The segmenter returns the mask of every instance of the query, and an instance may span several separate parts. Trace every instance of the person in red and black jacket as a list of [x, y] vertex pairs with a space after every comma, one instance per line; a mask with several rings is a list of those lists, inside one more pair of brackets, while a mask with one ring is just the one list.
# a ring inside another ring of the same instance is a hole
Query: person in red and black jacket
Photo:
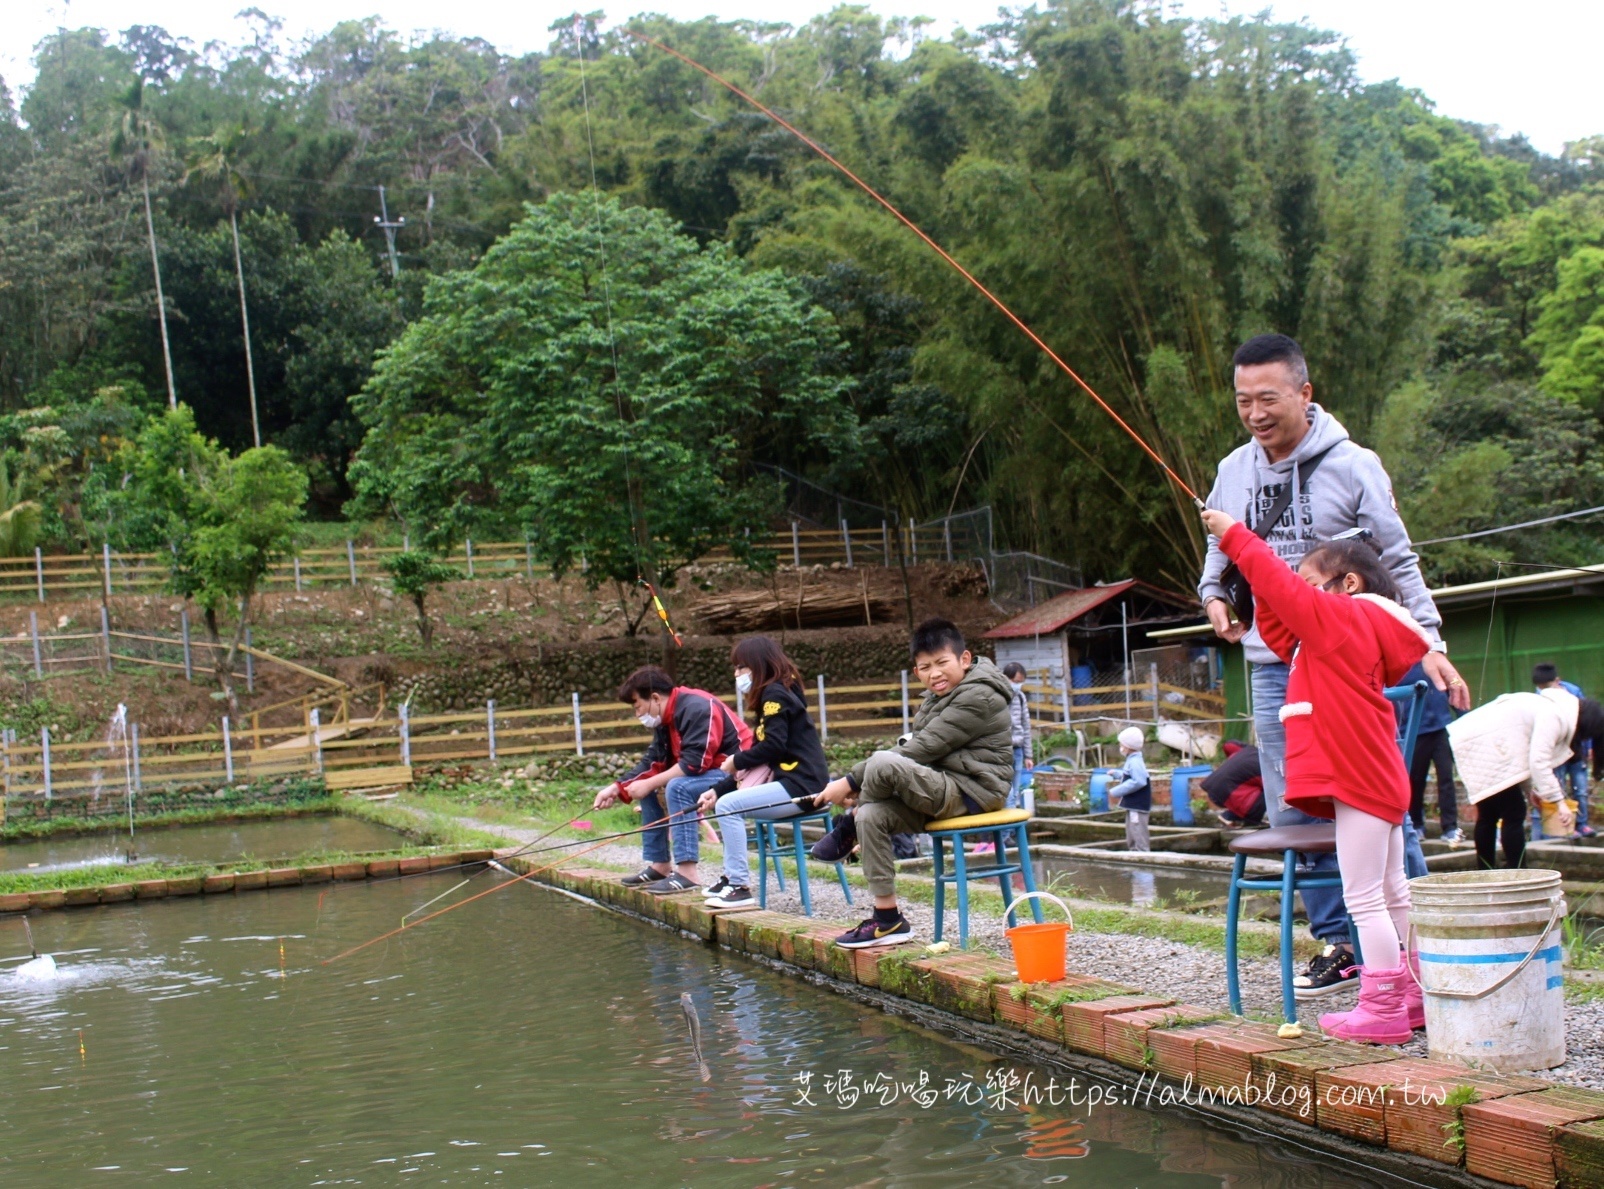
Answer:
[[698, 888], [699, 825], [695, 810], [699, 796], [725, 778], [721, 767], [727, 758], [753, 745], [752, 732], [715, 694], [678, 685], [660, 668], [650, 664], [633, 672], [619, 688], [618, 698], [631, 706], [642, 725], [655, 733], [652, 742], [636, 767], [620, 780], [601, 789], [592, 806], [601, 810], [620, 802], [639, 802], [644, 827], [672, 816], [673, 821], [642, 832], [643, 870], [621, 881], [660, 895]]
[[1257, 825], [1264, 818], [1266, 805], [1258, 751], [1256, 747], [1226, 740], [1223, 747], [1226, 758], [1202, 783], [1202, 788], [1210, 802], [1216, 806], [1222, 822], [1230, 827]]

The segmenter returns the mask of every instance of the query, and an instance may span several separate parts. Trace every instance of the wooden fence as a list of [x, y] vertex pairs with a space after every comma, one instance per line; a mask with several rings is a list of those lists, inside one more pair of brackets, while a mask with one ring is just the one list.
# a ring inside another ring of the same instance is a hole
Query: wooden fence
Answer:
[[[78, 598], [125, 593], [157, 593], [165, 590], [168, 577], [166, 558], [161, 553], [122, 553], [105, 546], [99, 554], [46, 554], [36, 549], [32, 557], [0, 558], [0, 599], [47, 601], [51, 598]], [[882, 566], [899, 564], [899, 547], [906, 563], [963, 561], [962, 550], [956, 552], [950, 528], [944, 523], [898, 528], [885, 524], [875, 528], [803, 529], [799, 527], [755, 541], [755, 546], [772, 552], [779, 561], [800, 567], [813, 565]], [[343, 546], [307, 548], [269, 572], [262, 589], [281, 590], [353, 585], [384, 579], [383, 560], [403, 551], [402, 547], [370, 545], [348, 540]], [[467, 579], [533, 578], [547, 574], [546, 568], [536, 564], [529, 542], [467, 542], [443, 559], [456, 566]], [[729, 560], [727, 549], [712, 552], [707, 560]]]

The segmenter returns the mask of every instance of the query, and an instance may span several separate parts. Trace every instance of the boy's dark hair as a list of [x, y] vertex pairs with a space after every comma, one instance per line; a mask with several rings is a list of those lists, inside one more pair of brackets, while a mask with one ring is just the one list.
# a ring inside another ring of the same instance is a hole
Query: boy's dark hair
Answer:
[[1004, 666], [1002, 671], [1005, 676], [1011, 679], [1025, 676], [1026, 671], [1023, 665], [1018, 662], [1010, 662]]
[[657, 693], [668, 694], [675, 688], [675, 683], [663, 669], [655, 665], [645, 665], [632, 672], [619, 687], [617, 693], [618, 700], [631, 705], [637, 697], [644, 700]]
[[1334, 578], [1353, 573], [1360, 578], [1365, 592], [1396, 601], [1399, 595], [1396, 584], [1371, 542], [1360, 539], [1341, 539], [1317, 542], [1306, 554], [1304, 559]]
[[1308, 382], [1308, 371], [1305, 357], [1300, 345], [1291, 337], [1276, 333], [1257, 335], [1241, 344], [1232, 356], [1233, 367], [1248, 366], [1278, 362], [1287, 364], [1298, 387]]
[[1541, 662], [1533, 666], [1532, 677], [1533, 684], [1539, 686], [1546, 686], [1558, 680], [1558, 673], [1556, 665], [1550, 662]]
[[949, 647], [955, 656], [960, 656], [966, 650], [966, 642], [960, 630], [951, 621], [938, 617], [925, 620], [914, 629], [910, 642], [910, 653], [915, 660], [922, 654], [935, 654]]

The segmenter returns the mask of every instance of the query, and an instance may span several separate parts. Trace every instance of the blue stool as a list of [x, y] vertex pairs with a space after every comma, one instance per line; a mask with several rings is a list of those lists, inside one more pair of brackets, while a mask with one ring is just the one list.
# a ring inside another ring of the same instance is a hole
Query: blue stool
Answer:
[[[785, 888], [781, 859], [789, 848], [797, 866], [797, 876], [804, 913], [811, 918], [812, 912], [807, 865], [802, 828], [803, 822], [818, 821], [828, 833], [830, 826], [830, 810], [821, 811], [780, 819], [750, 818], [756, 827], [759, 871], [759, 905], [766, 908], [767, 863], [772, 858], [779, 891], [783, 892]], [[844, 895], [849, 906], [853, 902], [843, 863], [838, 861], [834, 866]], [[776, 827], [792, 826], [792, 839], [788, 849], [779, 844]]]
[[[1296, 860], [1299, 853], [1334, 853], [1336, 848], [1334, 823], [1289, 826], [1249, 832], [1234, 839], [1229, 846], [1235, 857], [1228, 896], [1226, 928], [1226, 960], [1229, 1004], [1233, 1014], [1242, 1015], [1238, 962], [1238, 929], [1242, 891], [1280, 891], [1280, 957], [1284, 1018], [1288, 1023], [1297, 1022], [1296, 998], [1293, 983], [1293, 895], [1301, 889], [1341, 887], [1340, 873], [1299, 873]], [[1397, 739], [1407, 763], [1412, 754], [1424, 706], [1426, 683], [1418, 682], [1413, 685], [1386, 689], [1385, 696], [1401, 710], [1401, 727]], [[1284, 865], [1279, 878], [1245, 879], [1246, 860], [1251, 856], [1271, 857], [1279, 853]], [[1363, 962], [1356, 935], [1349, 925], [1356, 960]]]
[[[929, 821], [924, 829], [932, 837], [934, 869], [936, 884], [934, 941], [940, 942], [943, 934], [946, 884], [956, 883], [959, 921], [960, 950], [967, 944], [968, 882], [973, 879], [997, 878], [1006, 906], [1015, 900], [1010, 878], [1015, 874], [1022, 874], [1027, 893], [1034, 893], [1036, 889], [1026, 830], [1030, 815], [1025, 809], [1005, 810]], [[989, 837], [995, 847], [994, 861], [987, 865], [970, 867], [964, 848], [965, 840], [972, 836]], [[1016, 861], [1008, 862], [1005, 851], [1005, 841], [1010, 835], [1016, 850]], [[1039, 900], [1032, 898], [1031, 907], [1036, 924], [1044, 921]], [[953, 848], [953, 871], [946, 871], [945, 846], [950, 841]], [[1008, 912], [1007, 923], [1010, 927], [1015, 923], [1014, 913]]]

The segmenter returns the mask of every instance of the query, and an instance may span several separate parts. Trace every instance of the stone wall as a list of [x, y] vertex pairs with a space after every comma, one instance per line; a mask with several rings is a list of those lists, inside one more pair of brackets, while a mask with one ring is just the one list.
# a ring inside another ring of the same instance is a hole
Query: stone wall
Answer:
[[[139, 817], [198, 809], [214, 810], [265, 805], [293, 806], [326, 799], [329, 795], [320, 779], [296, 778], [220, 787], [209, 784], [144, 790], [135, 795], [134, 810]], [[32, 823], [43, 823], [66, 818], [90, 820], [126, 820], [127, 804], [120, 795], [110, 793], [97, 797], [82, 795], [58, 796], [48, 800], [35, 795], [6, 797], [4, 823], [13, 828]]]

